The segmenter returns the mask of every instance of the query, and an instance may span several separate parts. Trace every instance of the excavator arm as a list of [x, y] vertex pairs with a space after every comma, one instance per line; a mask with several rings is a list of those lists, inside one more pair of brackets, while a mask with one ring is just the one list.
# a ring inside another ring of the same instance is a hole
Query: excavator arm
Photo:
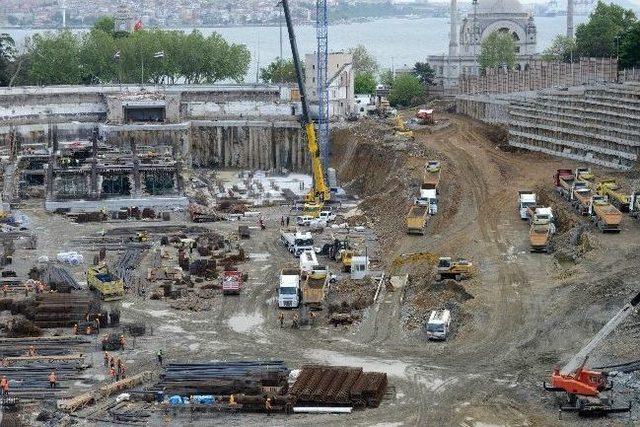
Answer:
[[330, 190], [326, 183], [325, 177], [319, 150], [314, 124], [310, 118], [307, 98], [294, 31], [289, 7], [288, 0], [281, 0], [284, 12], [296, 74], [296, 78], [302, 106], [302, 124], [305, 130], [308, 144], [308, 148], [311, 158], [312, 165], [313, 187], [305, 197], [305, 210], [312, 212], [319, 212], [325, 203], [330, 200]]

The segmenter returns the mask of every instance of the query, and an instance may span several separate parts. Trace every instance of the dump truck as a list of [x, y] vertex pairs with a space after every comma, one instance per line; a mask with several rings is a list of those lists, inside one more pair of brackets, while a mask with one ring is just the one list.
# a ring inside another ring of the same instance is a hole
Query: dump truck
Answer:
[[426, 226], [428, 219], [428, 207], [416, 205], [413, 205], [407, 215], [406, 222], [406, 230], [407, 234], [417, 234], [424, 235]]
[[596, 187], [596, 192], [600, 195], [607, 196], [609, 202], [621, 211], [624, 212], [629, 212], [630, 202], [630, 197], [621, 188], [617, 183], [615, 179], [607, 179], [609, 180], [604, 180], [598, 183]]
[[123, 281], [112, 274], [106, 264], [101, 264], [94, 266], [90, 266], [87, 271], [87, 283], [90, 288], [99, 294], [102, 300], [107, 301], [113, 301], [122, 299], [124, 295], [124, 285]]
[[587, 182], [576, 178], [572, 170], [568, 169], [558, 169], [554, 176], [556, 191], [564, 198], [571, 201], [574, 200], [574, 190], [587, 187]]
[[423, 180], [422, 184], [427, 186], [425, 188], [433, 189], [437, 189], [439, 185], [441, 173], [441, 165], [439, 161], [433, 160], [429, 160], [425, 165], [425, 169], [423, 175]]
[[325, 297], [325, 289], [328, 282], [329, 275], [326, 267], [317, 266], [310, 273], [306, 275], [302, 289], [302, 298], [303, 304], [311, 309], [322, 309], [322, 305]]
[[592, 220], [601, 232], [620, 232], [621, 230], [620, 224], [622, 219], [622, 213], [611, 204], [607, 200], [606, 196], [600, 196], [594, 195], [591, 200], [590, 207], [588, 212], [591, 216]]
[[435, 124], [435, 121], [433, 115], [434, 110], [432, 109], [419, 109], [417, 113], [416, 114], [416, 119], [418, 119], [418, 123], [422, 125], [431, 125]]
[[299, 305], [300, 283], [300, 270], [297, 268], [286, 267], [281, 270], [278, 288], [278, 308], [297, 308]]
[[431, 184], [426, 184], [422, 183], [420, 191], [420, 196], [415, 199], [415, 204], [428, 207], [429, 214], [434, 215], [438, 212], [438, 206], [437, 189], [433, 188]]
[[309, 232], [300, 232], [293, 228], [283, 228], [281, 231], [281, 241], [283, 244], [294, 256], [299, 257], [301, 252], [305, 250], [314, 250], [313, 245], [313, 235]]
[[436, 269], [436, 280], [439, 281], [450, 279], [457, 281], [463, 280], [469, 278], [473, 272], [473, 266], [470, 261], [463, 259], [454, 260], [450, 257], [440, 257]]
[[221, 284], [223, 295], [239, 295], [242, 288], [243, 282], [242, 273], [236, 270], [226, 270], [222, 272], [221, 279]]
[[520, 218], [523, 220], [529, 219], [529, 215], [528, 210], [531, 207], [535, 206], [537, 201], [536, 194], [529, 190], [518, 190], [518, 207]]
[[551, 208], [538, 207], [535, 211], [531, 219], [529, 234], [530, 252], [549, 252], [551, 248], [551, 238], [555, 231], [554, 217]]
[[590, 188], [586, 187], [580, 187], [578, 188], [574, 188], [573, 195], [573, 199], [571, 203], [578, 213], [582, 215], [588, 215], [594, 193]]

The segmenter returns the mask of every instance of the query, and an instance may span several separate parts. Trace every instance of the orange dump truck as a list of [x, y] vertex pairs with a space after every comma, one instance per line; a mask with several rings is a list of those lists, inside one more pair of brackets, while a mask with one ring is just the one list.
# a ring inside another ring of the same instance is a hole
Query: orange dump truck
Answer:
[[606, 197], [600, 196], [593, 196], [592, 199], [589, 213], [599, 230], [603, 232], [620, 232], [621, 230], [620, 224], [622, 219], [622, 213], [615, 207], [607, 201]]

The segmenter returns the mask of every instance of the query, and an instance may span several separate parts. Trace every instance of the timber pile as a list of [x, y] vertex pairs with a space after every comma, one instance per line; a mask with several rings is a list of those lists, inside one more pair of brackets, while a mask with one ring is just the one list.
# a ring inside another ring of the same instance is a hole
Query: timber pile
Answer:
[[386, 373], [368, 372], [363, 372], [362, 368], [324, 366], [320, 365], [304, 365], [296, 381], [290, 390], [290, 394], [298, 405], [318, 405], [322, 406], [345, 405], [362, 408], [379, 406], [387, 387], [387, 377]]
[[85, 354], [95, 349], [94, 344], [90, 341], [81, 336], [59, 336], [57, 337], [40, 337], [18, 338], [0, 338], [0, 356], [4, 358], [19, 357], [27, 355], [30, 347], [34, 347], [38, 356], [60, 356], [72, 354]]
[[198, 394], [227, 395], [231, 394], [262, 395], [267, 390], [275, 394], [286, 392], [287, 381], [290, 370], [280, 361], [239, 361], [207, 364], [172, 364], [168, 365], [159, 386], [163, 388], [167, 394], [193, 395]]
[[68, 294], [44, 293], [36, 296], [34, 304], [35, 314], [33, 320], [37, 327], [50, 328], [70, 327], [85, 320], [87, 315], [94, 319], [100, 312], [100, 302], [96, 300], [88, 293], [74, 293]]

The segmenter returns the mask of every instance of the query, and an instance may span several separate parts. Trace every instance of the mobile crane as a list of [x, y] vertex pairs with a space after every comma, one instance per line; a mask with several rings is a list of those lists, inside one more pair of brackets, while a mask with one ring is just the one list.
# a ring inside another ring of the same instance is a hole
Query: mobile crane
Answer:
[[553, 392], [563, 392], [567, 394], [568, 403], [559, 407], [563, 411], [572, 411], [584, 416], [595, 415], [604, 415], [609, 413], [624, 412], [630, 411], [631, 406], [616, 407], [610, 397], [604, 396], [603, 392], [611, 389], [612, 385], [608, 378], [608, 372], [586, 369], [585, 367], [589, 354], [620, 324], [633, 313], [640, 302], [640, 292], [630, 302], [626, 304], [601, 329], [562, 369], [554, 368], [551, 377], [551, 385], [543, 384], [545, 390]]
[[316, 134], [314, 124], [310, 117], [308, 104], [299, 57], [296, 40], [289, 7], [288, 0], [281, 1], [283, 7], [296, 74], [296, 78], [302, 106], [302, 114], [301, 121], [306, 133], [308, 145], [308, 149], [310, 153], [312, 165], [313, 185], [311, 189], [304, 197], [304, 213], [313, 217], [318, 217], [320, 212], [326, 203], [330, 202], [330, 189], [326, 182]]

